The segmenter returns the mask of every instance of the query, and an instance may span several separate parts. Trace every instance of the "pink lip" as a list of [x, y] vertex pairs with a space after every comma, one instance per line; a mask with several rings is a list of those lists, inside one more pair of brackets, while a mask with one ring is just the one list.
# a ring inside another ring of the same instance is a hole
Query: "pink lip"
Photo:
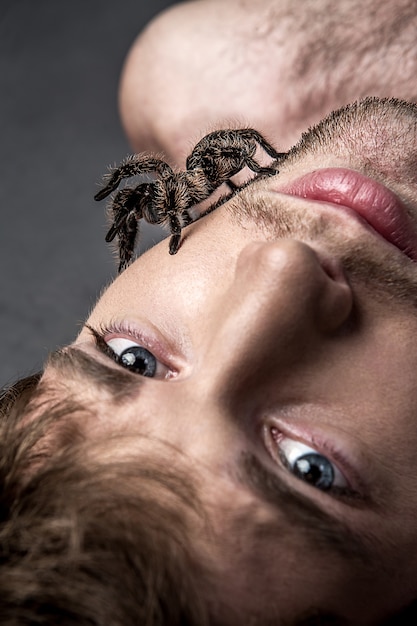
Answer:
[[387, 241], [392, 244], [414, 261], [417, 261], [417, 236], [413, 225], [404, 206], [397, 196], [384, 186], [352, 170], [344, 168], [327, 168], [314, 171], [298, 179], [283, 188], [276, 189], [279, 192], [315, 201], [327, 202], [351, 209], [366, 222], [380, 235]]

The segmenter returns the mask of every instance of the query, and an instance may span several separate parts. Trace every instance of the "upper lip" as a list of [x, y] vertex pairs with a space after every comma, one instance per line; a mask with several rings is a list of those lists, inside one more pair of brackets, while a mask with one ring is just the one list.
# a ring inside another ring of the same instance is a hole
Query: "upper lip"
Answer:
[[311, 172], [289, 183], [279, 187], [278, 192], [310, 200], [330, 203], [352, 210], [386, 240], [414, 261], [417, 261], [417, 235], [415, 226], [410, 218], [406, 207], [394, 193], [383, 185], [353, 170], [345, 168], [323, 168]]

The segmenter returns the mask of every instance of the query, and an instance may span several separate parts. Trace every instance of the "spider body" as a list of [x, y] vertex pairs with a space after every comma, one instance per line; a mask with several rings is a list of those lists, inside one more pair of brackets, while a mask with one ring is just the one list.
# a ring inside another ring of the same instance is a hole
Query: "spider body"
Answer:
[[223, 203], [240, 188], [230, 179], [246, 166], [258, 175], [272, 175], [277, 173], [276, 167], [263, 167], [253, 158], [259, 145], [271, 158], [278, 159], [284, 156], [273, 148], [260, 133], [252, 129], [235, 130], [227, 129], [213, 132], [203, 138], [198, 142], [186, 161], [186, 170], [176, 172], [164, 161], [146, 153], [135, 154], [124, 160], [120, 166], [110, 171], [104, 180], [106, 184], [95, 196], [95, 200], [102, 200], [114, 191], [124, 179], [139, 174], [153, 173], [157, 177], [150, 182], [143, 182], [134, 187], [127, 187], [117, 192], [112, 202], [113, 221], [105, 240], [110, 243], [117, 235], [119, 250], [119, 272], [126, 268], [131, 262], [137, 239], [139, 220], [144, 219], [151, 224], [169, 225], [171, 235], [169, 250], [170, 254], [175, 254], [179, 250], [182, 228], [193, 221], [189, 212], [193, 206], [205, 200], [219, 187], [224, 183], [228, 185], [230, 193], [222, 199]]
[[199, 141], [186, 161], [186, 170], [192, 170], [201, 167], [204, 171], [207, 178], [218, 186], [224, 182], [230, 183], [230, 178], [247, 166], [254, 172], [258, 174], [275, 174], [277, 170], [260, 166], [254, 158], [258, 145], [270, 156], [275, 159], [282, 157], [282, 153], [278, 153], [265, 139], [259, 132], [253, 129], [242, 129], [238, 130], [226, 129], [213, 132], [205, 136]]

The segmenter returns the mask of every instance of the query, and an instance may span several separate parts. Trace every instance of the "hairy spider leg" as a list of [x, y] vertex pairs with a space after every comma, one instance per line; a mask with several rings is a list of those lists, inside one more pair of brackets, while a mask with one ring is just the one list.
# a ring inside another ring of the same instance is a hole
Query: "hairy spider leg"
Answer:
[[281, 153], [276, 151], [274, 147], [263, 137], [263, 135], [254, 129], [246, 129], [246, 134], [248, 138], [253, 140], [257, 142], [263, 149], [267, 154], [273, 158], [278, 159], [282, 158], [286, 153]]
[[264, 166], [260, 166], [252, 157], [248, 156], [247, 156], [245, 157], [244, 158], [245, 164], [253, 171], [258, 174], [274, 175], [278, 173], [276, 168], [272, 167]]
[[[258, 174], [276, 174], [276, 169], [271, 167], [259, 165], [257, 161], [253, 157], [256, 151], [257, 146], [256, 144], [257, 138], [245, 137], [246, 141], [246, 145], [242, 146], [228, 147], [221, 149], [221, 155], [235, 160], [236, 164], [237, 165], [230, 170], [229, 176], [233, 176], [243, 169], [245, 165]], [[252, 131], [253, 133], [262, 138], [262, 147], [269, 146], [267, 152], [270, 156], [274, 156], [278, 154], [262, 137], [258, 132]], [[274, 154], [270, 154], [272, 150]]]
[[169, 244], [169, 254], [173, 255], [177, 253], [180, 246], [182, 227], [179, 219], [177, 215], [171, 213], [168, 217], [171, 234], [171, 238]]
[[214, 147], [209, 147], [201, 160], [207, 168], [209, 175], [213, 176], [207, 167], [210, 162], [208, 156], [214, 161], [220, 159], [218, 154], [220, 151], [220, 158], [234, 159], [235, 163], [218, 181], [218, 187], [222, 182], [226, 182], [233, 191], [239, 187], [229, 179], [242, 170], [246, 164], [254, 173], [261, 174], [272, 175], [277, 173], [276, 168], [265, 166], [260, 166], [252, 156], [256, 149], [256, 144], [252, 142], [252, 145], [248, 144], [245, 148], [239, 147], [225, 147], [219, 150]]
[[112, 204], [113, 218], [113, 223], [106, 236], [106, 242], [110, 242], [118, 235], [119, 264], [119, 273], [129, 265], [132, 258], [139, 230], [139, 221], [144, 215], [144, 207], [150, 200], [153, 183], [142, 183], [134, 188], [126, 188], [118, 192], [115, 197]]
[[95, 194], [94, 199], [98, 201], [102, 200], [115, 190], [124, 178], [129, 178], [138, 174], [154, 172], [165, 178], [174, 174], [171, 167], [165, 162], [160, 159], [150, 156], [144, 153], [128, 156], [119, 166], [104, 177], [106, 184], [100, 191]]
[[191, 216], [188, 210], [185, 209], [182, 215], [183, 227], [188, 225], [192, 223], [194, 220]]
[[125, 227], [122, 231], [122, 237], [119, 236], [119, 256], [120, 258], [119, 273], [129, 265], [131, 261], [136, 243], [139, 233], [139, 220], [146, 216], [148, 207], [152, 203], [154, 188], [154, 183], [142, 183], [135, 188], [132, 197], [132, 209], [125, 223]]
[[133, 255], [139, 231], [139, 219], [135, 211], [132, 211], [127, 218], [118, 232], [119, 254], [119, 262], [118, 271], [119, 275], [124, 269], [126, 269], [131, 262]]
[[130, 213], [134, 212], [138, 219], [141, 219], [142, 213], [141, 201], [142, 197], [147, 191], [146, 187], [149, 183], [143, 183], [135, 188], [126, 188], [118, 192], [114, 198], [111, 208], [113, 213], [113, 222], [105, 238], [105, 242], [111, 242], [123, 227], [124, 222], [128, 219]]
[[[229, 186], [230, 190], [233, 192], [234, 192], [241, 188], [235, 183], [231, 180], [228, 180], [224, 183]], [[229, 198], [230, 197], [235, 194], [232, 193], [225, 197]]]
[[180, 246], [182, 229], [182, 220], [186, 223], [190, 223], [191, 219], [188, 209], [193, 203], [194, 199], [190, 191], [190, 187], [187, 174], [179, 173], [166, 182], [161, 192], [161, 200], [165, 207], [164, 214], [164, 221], [168, 222], [171, 235], [169, 246], [169, 253], [172, 255], [176, 254]]
[[123, 223], [127, 218], [130, 212], [134, 207], [136, 203], [135, 192], [134, 188], [126, 188], [117, 193], [112, 202], [111, 208], [113, 215], [113, 222], [105, 238], [106, 243], [110, 243], [118, 233]]

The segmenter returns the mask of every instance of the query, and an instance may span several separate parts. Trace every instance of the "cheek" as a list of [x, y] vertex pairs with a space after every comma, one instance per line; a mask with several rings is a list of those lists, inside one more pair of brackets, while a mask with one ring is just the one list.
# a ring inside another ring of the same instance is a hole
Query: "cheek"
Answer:
[[[294, 618], [310, 612], [313, 607], [321, 607], [331, 613], [346, 615], [352, 619], [352, 623], [361, 623], [365, 617], [374, 617], [380, 603], [380, 584], [377, 576], [366, 574], [359, 568], [327, 551], [318, 551], [299, 533], [283, 524], [281, 528], [277, 516], [271, 521], [258, 519], [251, 527], [247, 520], [254, 521], [253, 511], [246, 515], [234, 516], [233, 523], [224, 527], [220, 537], [216, 562], [221, 572], [220, 578], [221, 582], [217, 595], [229, 605], [232, 598], [234, 607], [239, 607], [242, 615], [255, 614], [261, 623], [275, 623], [274, 618], [293, 624]], [[224, 514], [223, 521], [229, 518]]]
[[368, 427], [369, 435], [384, 449], [395, 444], [391, 451], [399, 453], [403, 447], [402, 455], [417, 445], [417, 363], [414, 357], [417, 347], [413, 348], [407, 338], [404, 344], [400, 333], [392, 332], [391, 328], [390, 334], [384, 333], [385, 343], [379, 345], [373, 350], [363, 351], [364, 359], [359, 366], [363, 374], [356, 389], [363, 399], [363, 420]]

